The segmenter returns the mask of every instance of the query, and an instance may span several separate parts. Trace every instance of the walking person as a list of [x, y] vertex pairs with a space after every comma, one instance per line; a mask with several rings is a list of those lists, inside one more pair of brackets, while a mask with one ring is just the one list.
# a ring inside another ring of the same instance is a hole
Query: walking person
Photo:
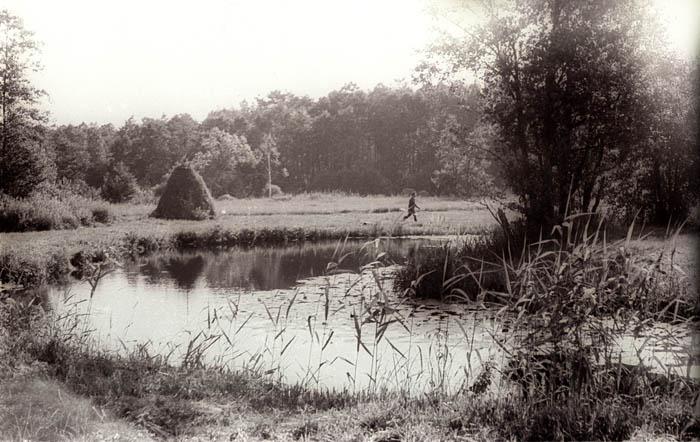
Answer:
[[408, 205], [408, 211], [407, 215], [403, 217], [403, 221], [407, 219], [412, 215], [415, 221], [417, 222], [416, 211], [416, 209], [421, 209], [417, 205], [415, 201], [416, 192], [415, 191], [411, 192], [411, 193]]

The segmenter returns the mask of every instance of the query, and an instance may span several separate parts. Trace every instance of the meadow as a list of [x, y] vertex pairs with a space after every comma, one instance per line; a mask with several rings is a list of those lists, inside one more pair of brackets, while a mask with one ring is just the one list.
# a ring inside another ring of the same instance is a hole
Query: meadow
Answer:
[[149, 217], [156, 204], [108, 204], [111, 222], [66, 229], [0, 233], [0, 281], [28, 286], [58, 281], [70, 271], [69, 259], [79, 253], [90, 255], [108, 250], [119, 257], [144, 253], [166, 248], [270, 245], [309, 240], [356, 238], [371, 238], [386, 236], [481, 234], [489, 230], [493, 224], [492, 216], [478, 202], [431, 197], [419, 198], [418, 222], [402, 220], [407, 198], [396, 196], [359, 196], [340, 193], [313, 193], [267, 199], [266, 198], [216, 201], [217, 218], [200, 221], [164, 220]]

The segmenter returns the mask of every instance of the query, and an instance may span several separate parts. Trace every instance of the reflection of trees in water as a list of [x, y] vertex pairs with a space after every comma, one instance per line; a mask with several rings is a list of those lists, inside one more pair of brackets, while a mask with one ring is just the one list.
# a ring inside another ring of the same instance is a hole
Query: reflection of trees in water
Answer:
[[171, 257], [165, 261], [164, 268], [171, 276], [175, 281], [178, 287], [186, 290], [190, 290], [194, 287], [197, 280], [202, 273], [206, 265], [206, 261], [203, 256], [197, 255], [186, 259], [180, 259], [173, 257]]
[[[137, 272], [144, 276], [149, 284], [163, 284], [172, 279], [180, 289], [190, 290], [195, 286], [199, 277], [203, 276], [209, 287], [254, 290], [269, 290], [293, 287], [299, 279], [325, 274], [328, 263], [332, 261], [338, 263], [338, 268], [356, 271], [363, 265], [374, 260], [380, 252], [386, 252], [390, 259], [396, 262], [402, 262], [404, 257], [421, 246], [424, 242], [408, 241], [383, 241], [377, 249], [373, 244], [360, 250], [363, 242], [354, 241], [343, 245], [335, 242], [330, 243], [302, 244], [281, 248], [234, 249], [222, 252], [174, 253], [152, 256], [130, 266], [126, 274]], [[342, 262], [338, 262], [341, 256], [345, 256]]]
[[201, 254], [169, 254], [150, 257], [145, 260], [139, 262], [139, 273], [146, 277], [147, 283], [157, 285], [162, 284], [170, 280], [174, 281], [177, 287], [186, 290], [191, 290], [195, 285], [197, 280], [204, 270], [208, 260]]
[[241, 288], [253, 290], [268, 290], [284, 288], [288, 288], [294, 285], [298, 279], [314, 275], [322, 274], [327, 262], [328, 253], [319, 253], [315, 250], [305, 250], [301, 246], [282, 249], [272, 249], [236, 250], [235, 252], [222, 254], [209, 261], [205, 274], [206, 281], [211, 287], [222, 288]]

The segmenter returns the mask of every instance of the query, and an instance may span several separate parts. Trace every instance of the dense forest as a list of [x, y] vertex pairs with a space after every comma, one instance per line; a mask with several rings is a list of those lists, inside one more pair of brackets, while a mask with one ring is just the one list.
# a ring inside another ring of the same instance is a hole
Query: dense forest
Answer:
[[382, 84], [367, 92], [350, 83], [317, 99], [278, 91], [227, 109], [214, 110], [200, 123], [187, 114], [128, 120], [120, 127], [90, 123], [54, 126], [38, 108], [44, 94], [30, 83], [27, 73], [38, 68], [39, 53], [31, 33], [25, 30], [20, 19], [4, 12], [0, 16], [3, 38], [0, 62], [2, 121], [0, 127], [0, 191], [12, 197], [24, 197], [57, 183], [115, 203], [156, 195], [176, 163], [189, 162], [200, 172], [214, 196], [254, 197], [273, 193], [338, 190], [363, 194], [393, 194], [409, 188], [437, 195], [484, 196], [508, 189], [518, 196], [517, 208], [536, 224], [551, 224], [568, 210], [593, 211], [606, 206], [627, 217], [641, 210], [647, 219], [660, 223], [685, 217], [696, 203], [700, 165], [697, 146], [698, 65], [677, 58], [662, 43], [662, 32], [636, 0], [597, 3], [561, 2], [518, 2], [512, 13], [487, 9], [484, 23], [463, 36], [447, 38], [427, 52], [425, 62], [416, 68], [411, 85], [389, 87]]
[[[422, 87], [418, 89], [378, 86], [368, 93], [351, 84], [316, 100], [275, 91], [251, 104], [244, 102], [238, 107], [211, 112], [204, 121], [198, 122], [187, 114], [136, 121], [129, 119], [120, 129], [107, 125], [85, 124], [44, 128], [40, 141], [43, 150], [55, 157], [55, 178], [83, 182], [95, 188], [102, 188], [111, 174], [131, 175], [141, 188], [159, 187], [177, 162], [191, 161], [201, 173], [214, 195], [230, 194], [239, 198], [262, 195], [270, 172], [273, 184], [287, 192], [322, 190], [339, 190], [364, 194], [392, 194], [408, 187], [436, 194], [456, 193], [475, 194], [482, 190], [483, 181], [470, 185], [459, 180], [459, 175], [472, 169], [476, 172], [486, 172], [492, 164], [479, 156], [468, 157], [455, 171], [453, 157], [467, 152], [454, 152], [462, 143], [460, 134], [477, 126], [480, 98], [477, 86], [448, 87], [443, 85]], [[116, 202], [121, 195], [104, 195]]]

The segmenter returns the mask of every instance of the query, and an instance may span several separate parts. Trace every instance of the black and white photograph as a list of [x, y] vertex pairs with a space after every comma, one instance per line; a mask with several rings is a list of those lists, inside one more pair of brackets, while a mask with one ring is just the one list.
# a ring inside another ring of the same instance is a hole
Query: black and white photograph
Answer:
[[700, 441], [700, 0], [0, 0], [0, 441], [310, 441], [345, 442], [458, 441]]

